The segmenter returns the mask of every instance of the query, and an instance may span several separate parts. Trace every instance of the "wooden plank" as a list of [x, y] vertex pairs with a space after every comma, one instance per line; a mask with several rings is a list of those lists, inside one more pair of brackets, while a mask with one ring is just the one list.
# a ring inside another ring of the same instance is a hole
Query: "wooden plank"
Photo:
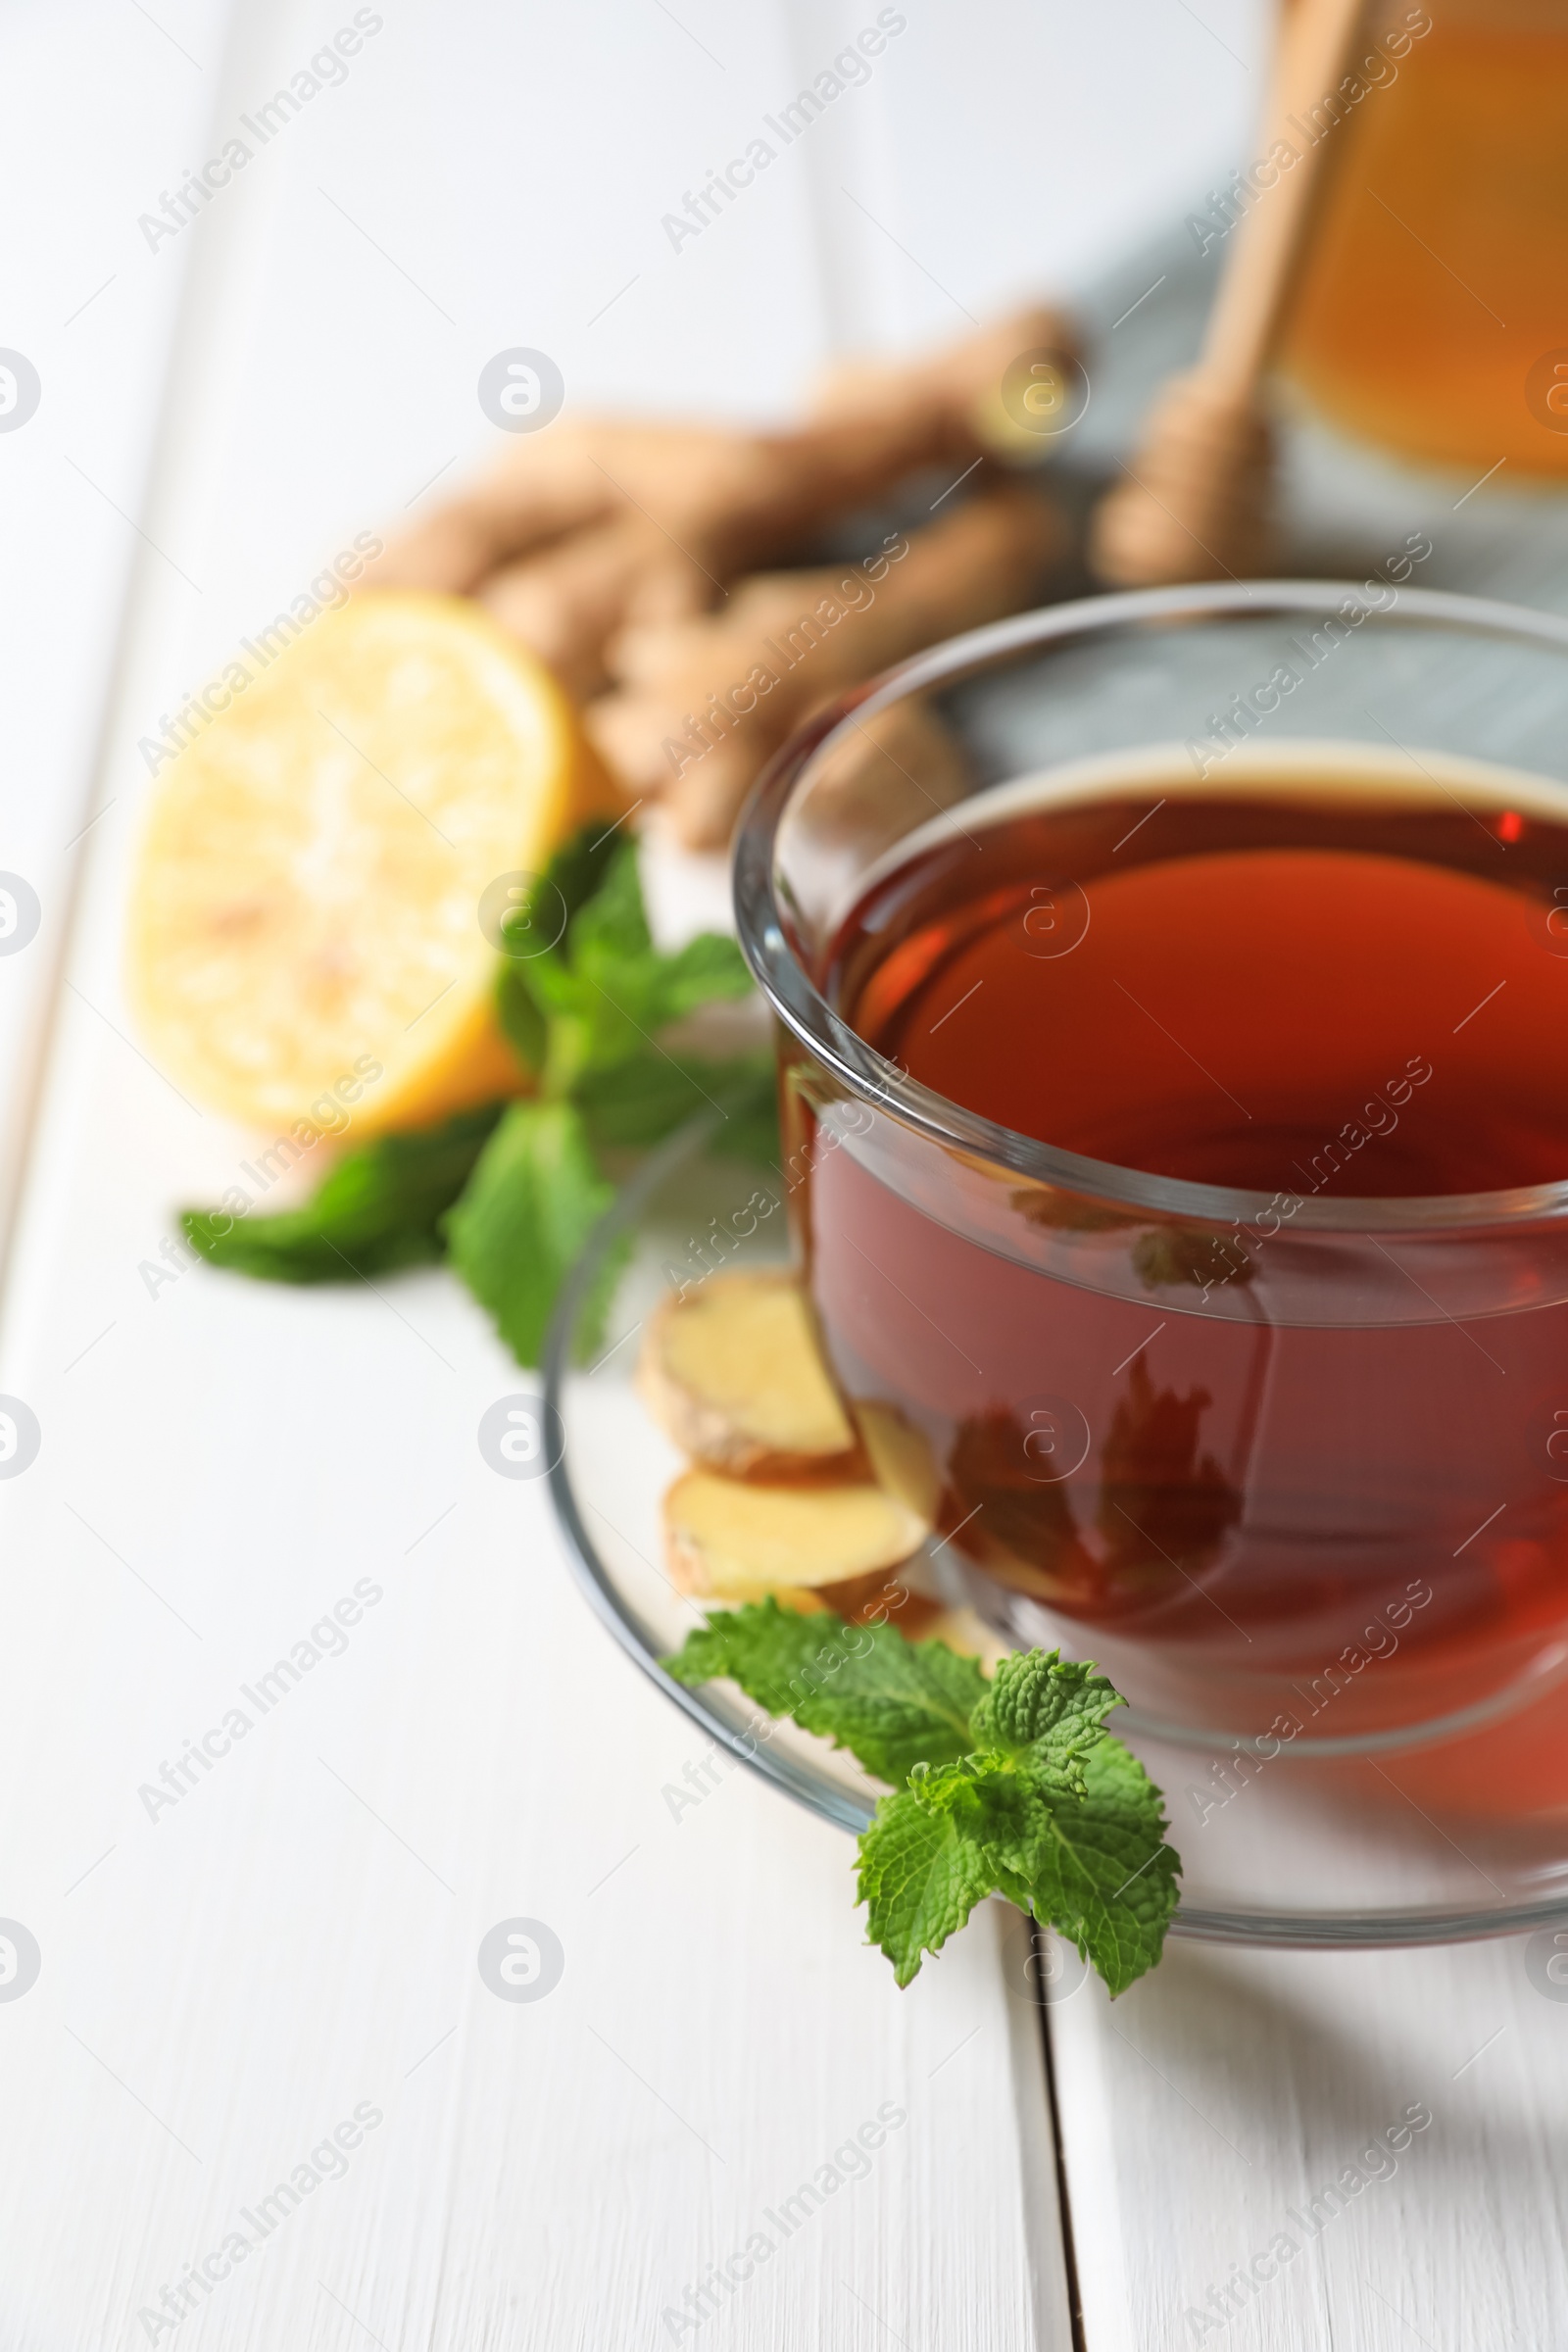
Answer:
[[[1554, 2343], [1564, 2304], [1568, 2200], [1557, 2147], [1568, 2036], [1568, 2009], [1544, 1989], [1544, 1955], [1515, 1940], [1415, 1953], [1259, 1955], [1178, 1944], [1155, 1975], [1111, 2008], [1092, 1986], [1051, 2011], [1088, 2342], [1099, 2352], [1157, 2352], [1210, 2342], [1252, 2352], [1316, 2352], [1347, 2343], [1374, 2352], [1424, 2342], [1439, 2352], [1486, 2341]], [[1401, 2149], [1376, 2142], [1413, 2109], [1432, 2118]]]
[[172, 236], [149, 245], [137, 217], [174, 185], [205, 130], [225, 25], [222, 0], [192, 0], [164, 12], [162, 25], [107, 0], [83, 0], [65, 43], [58, 23], [37, 12], [15, 12], [4, 26], [6, 133], [0, 153], [0, 193], [9, 219], [27, 223], [11, 250], [4, 342], [37, 372], [37, 408], [0, 432], [0, 527], [8, 559], [0, 578], [0, 635], [8, 654], [0, 685], [0, 873], [21, 877], [19, 923], [5, 914], [0, 956], [0, 1232], [9, 1222], [40, 1069], [44, 1024], [57, 983], [92, 778], [97, 766], [164, 382], [190, 247]]
[[[479, 1414], [520, 1377], [458, 1287], [433, 1274], [371, 1292], [277, 1293], [173, 1267], [162, 1253], [177, 1203], [227, 1185], [255, 1142], [179, 1099], [137, 1051], [118, 990], [119, 919], [149, 722], [309, 580], [346, 533], [408, 503], [446, 457], [463, 465], [486, 437], [471, 384], [489, 351], [519, 339], [558, 349], [574, 382], [641, 387], [663, 356], [670, 398], [769, 399], [816, 335], [786, 190], [721, 277], [666, 263], [600, 347], [590, 314], [644, 253], [613, 241], [692, 97], [681, 28], [550, 17], [474, 6], [455, 20], [394, 18], [190, 228], [198, 292], [144, 530], [128, 648], [0, 1328], [0, 1384], [37, 1413], [41, 1452], [0, 1491], [0, 1754], [11, 1789], [0, 1910], [37, 1938], [38, 1981], [0, 2010], [0, 2092], [11, 2132], [4, 2335], [30, 2346], [569, 2346], [690, 2339], [712, 2268], [764, 2233], [755, 2275], [712, 2287], [705, 2340], [774, 2345], [1070, 2341], [1035, 2013], [1008, 1985], [1000, 1909], [901, 1998], [853, 1914], [850, 1843], [741, 1774], [677, 1806], [701, 1761], [690, 1729], [605, 1641], [568, 1585], [541, 1488], [496, 1479], [474, 1444]], [[322, 8], [241, 9], [217, 121], [237, 121], [303, 68], [340, 19]], [[561, 1981], [537, 2002], [499, 1999], [476, 1964], [484, 1935], [514, 1918], [546, 1922], [564, 1953]], [[767, 25], [726, 33], [734, 122], [772, 93]], [[757, 323], [755, 339], [712, 337], [707, 312], [721, 284]], [[590, 158], [561, 89], [593, 90], [604, 149]], [[669, 173], [691, 173], [690, 122]]]

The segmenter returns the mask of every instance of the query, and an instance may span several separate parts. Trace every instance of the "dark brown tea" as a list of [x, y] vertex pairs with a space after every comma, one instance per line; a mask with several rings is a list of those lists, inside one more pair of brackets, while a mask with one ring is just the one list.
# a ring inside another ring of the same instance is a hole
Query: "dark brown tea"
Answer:
[[[1055, 1185], [1013, 1183], [996, 1213], [953, 1213], [856, 1147], [815, 1152], [806, 1224], [811, 1285], [826, 1343], [848, 1395], [892, 1400], [930, 1440], [944, 1482], [945, 1534], [1002, 1589], [1088, 1625], [1161, 1657], [1162, 1689], [1203, 1688], [1207, 1721], [1257, 1723], [1259, 1689], [1299, 1690], [1320, 1734], [1446, 1713], [1507, 1684], [1568, 1616], [1568, 1286], [1517, 1268], [1458, 1199], [1568, 1181], [1568, 834], [1544, 786], [1493, 791], [1333, 771], [1207, 793], [1183, 785], [1019, 806], [999, 821], [933, 827], [864, 891], [823, 959], [818, 985], [857, 1031], [913, 1077], [966, 1110], [1090, 1162], [1259, 1197], [1248, 1211], [1097, 1194], [1094, 1168]], [[1427, 1202], [1409, 1218], [1357, 1228], [1353, 1202]], [[1348, 1202], [1337, 1233], [1303, 1210]]]
[[1449, 805], [1359, 814], [1346, 806], [1172, 798], [1152, 817], [1146, 801], [1102, 801], [954, 837], [892, 874], [860, 902], [834, 948], [829, 987], [858, 1031], [928, 1086], [1004, 1126], [1089, 1157], [1192, 1182], [1307, 1196], [1333, 1182], [1350, 1196], [1403, 1197], [1502, 1190], [1568, 1179], [1568, 829], [1500, 809], [1484, 822]]

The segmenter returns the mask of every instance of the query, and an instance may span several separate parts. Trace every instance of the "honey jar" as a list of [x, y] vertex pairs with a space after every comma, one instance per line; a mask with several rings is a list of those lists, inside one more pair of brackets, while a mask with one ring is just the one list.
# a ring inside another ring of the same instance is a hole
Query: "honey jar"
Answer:
[[1408, 459], [1482, 474], [1488, 467], [1543, 477], [1568, 474], [1568, 0], [1433, 0], [1430, 9], [1396, 2], [1369, 25], [1365, 59], [1302, 127], [1340, 142], [1281, 354], [1284, 371], [1331, 424]]

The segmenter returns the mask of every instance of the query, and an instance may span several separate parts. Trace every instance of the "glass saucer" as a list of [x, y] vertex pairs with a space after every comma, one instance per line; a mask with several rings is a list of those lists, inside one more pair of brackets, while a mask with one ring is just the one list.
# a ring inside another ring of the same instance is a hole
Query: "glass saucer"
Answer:
[[[1482, 1704], [1396, 1730], [1357, 1735], [1305, 1725], [1286, 1741], [1259, 1725], [1219, 1730], [1125, 1708], [1112, 1721], [1160, 1786], [1184, 1868], [1173, 1934], [1221, 1942], [1293, 1947], [1414, 1945], [1514, 1934], [1568, 1923], [1568, 1811], [1488, 1818], [1466, 1812], [1467, 1758], [1489, 1741], [1517, 1740], [1522, 1753], [1559, 1719], [1568, 1737], [1568, 1650], [1544, 1653], [1512, 1687]], [[633, 1384], [642, 1326], [668, 1290], [725, 1268], [760, 1269], [789, 1262], [788, 1201], [780, 1172], [715, 1152], [718, 1117], [708, 1112], [648, 1158], [596, 1232], [564, 1291], [546, 1351], [546, 1402], [557, 1416], [550, 1489], [576, 1576], [593, 1609], [641, 1668], [712, 1740], [821, 1816], [852, 1832], [864, 1827], [879, 1790], [847, 1756], [786, 1722], [771, 1726], [728, 1684], [688, 1690], [660, 1666], [705, 1612], [674, 1590], [662, 1566], [660, 1497], [686, 1462], [649, 1414]], [[910, 1578], [955, 1604], [983, 1598], [983, 1584], [945, 1544], [932, 1544]], [[1079, 1656], [1096, 1654], [1088, 1629], [1037, 1607], [1030, 1637]]]

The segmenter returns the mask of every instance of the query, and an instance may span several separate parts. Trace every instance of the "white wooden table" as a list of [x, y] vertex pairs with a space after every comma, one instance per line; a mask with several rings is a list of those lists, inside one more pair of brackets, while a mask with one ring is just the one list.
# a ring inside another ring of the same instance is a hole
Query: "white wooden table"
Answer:
[[[1354, 1960], [1180, 1947], [1113, 2012], [1091, 1984], [1049, 2011], [1054, 2104], [1009, 1916], [996, 1906], [904, 1995], [858, 1936], [847, 1840], [740, 1774], [675, 1819], [664, 1792], [697, 1760], [693, 1735], [598, 1632], [568, 1582], [541, 1488], [493, 1477], [474, 1444], [479, 1413], [520, 1379], [462, 1292], [434, 1273], [370, 1291], [291, 1294], [161, 1267], [176, 1204], [222, 1189], [248, 1140], [183, 1102], [139, 1053], [119, 998], [118, 938], [125, 860], [159, 717], [342, 549], [481, 457], [492, 437], [472, 392], [483, 360], [517, 342], [549, 350], [578, 400], [772, 412], [834, 347], [943, 334], [1027, 288], [1080, 288], [1187, 208], [1245, 147], [1263, 36], [1256, 0], [985, 1], [960, 11], [913, 0], [874, 73], [702, 239], [672, 252], [660, 218], [877, 14], [868, 1], [587, 0], [573, 9], [385, 0], [341, 78], [302, 103], [192, 224], [151, 246], [137, 222], [355, 19], [347, 0], [86, 0], [51, 13], [17, 5], [3, 25], [6, 210], [25, 221], [0, 331], [41, 373], [38, 414], [0, 442], [5, 562], [0, 867], [28, 877], [43, 904], [38, 937], [0, 964], [0, 1179], [12, 1216], [0, 1312], [0, 1388], [38, 1416], [38, 1459], [0, 1487], [0, 1915], [37, 1939], [37, 1982], [0, 2004], [0, 2352], [349, 2347], [950, 2346], [1140, 2352], [1202, 2341], [1378, 2352], [1568, 2344], [1566, 2007], [1534, 1989], [1520, 1943]], [[1272, 2278], [1270, 2246], [1374, 2133], [1424, 2102], [1432, 2126]], [[565, 1959], [548, 1998], [499, 2000], [475, 1967], [484, 1933], [516, 1916], [546, 1922]], [[880, 2116], [885, 2138], [788, 2239], [764, 2218]], [[263, 1711], [239, 1694], [316, 1630], [319, 1663]], [[1505, 510], [1438, 545], [1462, 570]]]

